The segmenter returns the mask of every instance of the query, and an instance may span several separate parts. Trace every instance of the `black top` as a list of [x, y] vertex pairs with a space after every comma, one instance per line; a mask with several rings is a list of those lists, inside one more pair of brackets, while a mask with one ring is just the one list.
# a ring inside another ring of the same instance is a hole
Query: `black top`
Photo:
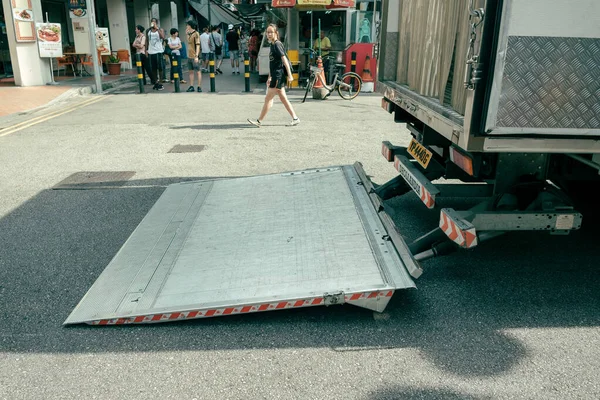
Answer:
[[270, 52], [269, 56], [270, 64], [270, 73], [272, 77], [276, 77], [276, 79], [280, 79], [283, 75], [287, 75], [283, 59], [285, 55], [285, 51], [282, 43], [278, 40], [270, 45]]
[[230, 30], [226, 35], [226, 39], [228, 43], [228, 49], [234, 51], [239, 51], [239, 43], [238, 45], [239, 37], [238, 32], [234, 30]]

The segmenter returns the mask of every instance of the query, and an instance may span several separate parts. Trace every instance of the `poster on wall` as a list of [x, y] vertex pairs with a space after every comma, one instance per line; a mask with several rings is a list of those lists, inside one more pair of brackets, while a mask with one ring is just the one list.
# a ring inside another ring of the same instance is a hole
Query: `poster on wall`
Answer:
[[16, 42], [36, 42], [34, 17], [31, 0], [11, 0], [11, 11], [15, 28]]
[[101, 55], [111, 55], [110, 45], [110, 41], [108, 28], [104, 28], [98, 27], [96, 30], [96, 47], [98, 51], [99, 51]]
[[61, 25], [57, 23], [36, 23], [36, 32], [40, 57], [44, 58], [48, 58], [63, 57], [61, 30]]
[[71, 21], [73, 29], [73, 38], [75, 46], [75, 52], [79, 54], [91, 54], [90, 49], [89, 26], [89, 21], [85, 18], [80, 19], [72, 19]]

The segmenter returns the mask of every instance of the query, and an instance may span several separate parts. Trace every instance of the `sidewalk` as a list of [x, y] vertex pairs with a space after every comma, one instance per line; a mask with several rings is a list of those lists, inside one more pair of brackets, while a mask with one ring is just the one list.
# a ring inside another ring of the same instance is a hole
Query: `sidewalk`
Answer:
[[[54, 77], [56, 85], [25, 87], [15, 87], [5, 80], [0, 85], [0, 117], [32, 110], [46, 105], [63, 98], [80, 95], [89, 94], [95, 91], [95, 76], [75, 77], [69, 74]], [[216, 93], [241, 93], [245, 92], [244, 68], [243, 61], [240, 62], [240, 74], [232, 74], [230, 59], [225, 59], [221, 67], [223, 74], [216, 74], [215, 79]], [[137, 82], [137, 69], [121, 70], [121, 75], [105, 75], [101, 77], [103, 91], [109, 91], [116, 94], [122, 93], [124, 94], [139, 93]], [[251, 73], [250, 91], [264, 93], [264, 83], [259, 82], [258, 73]], [[202, 88], [204, 93], [210, 93], [210, 80], [209, 73], [204, 72], [202, 76]], [[159, 93], [171, 93], [175, 91], [173, 83], [164, 83], [164, 90]], [[187, 60], [183, 60], [182, 64], [184, 68], [182, 79], [189, 81], [189, 75], [187, 69]], [[152, 85], [145, 85], [145, 93], [158, 93], [152, 90]], [[181, 84], [181, 92], [185, 92], [189, 86], [189, 83]], [[167, 79], [170, 73], [167, 69]]]
[[[44, 106], [60, 98], [64, 97], [80, 95], [92, 93], [95, 88], [95, 80], [94, 76], [75, 77], [71, 75], [63, 76], [55, 76], [56, 85], [21, 87], [17, 87], [3, 82], [0, 86], [0, 117], [31, 110]], [[107, 75], [101, 76], [103, 91], [136, 80], [136, 70], [123, 70], [120, 76]]]

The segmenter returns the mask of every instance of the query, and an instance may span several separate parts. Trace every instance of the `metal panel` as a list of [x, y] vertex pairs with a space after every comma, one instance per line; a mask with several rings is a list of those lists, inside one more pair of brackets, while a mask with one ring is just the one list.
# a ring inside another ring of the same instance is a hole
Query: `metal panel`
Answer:
[[490, 99], [486, 123], [486, 132], [492, 135], [517, 134], [600, 136], [600, 27], [595, 21], [600, 17], [600, 8], [596, 0], [583, 0], [581, 5], [573, 6], [572, 2], [565, 0], [547, 2], [539, 0], [525, 1], [508, 1], [504, 2]]
[[463, 127], [464, 117], [448, 107], [441, 104], [435, 99], [425, 97], [414, 92], [404, 85], [401, 85], [391, 81], [378, 82], [378, 89], [383, 95], [387, 99], [403, 109], [421, 121], [427, 121], [427, 125], [454, 143], [458, 143], [459, 138], [464, 132]]
[[504, 132], [522, 133], [552, 130], [555, 134], [563, 134], [568, 130], [572, 133], [591, 135], [600, 135], [600, 39], [514, 36], [509, 38], [496, 124]]
[[111, 324], [156, 322], [277, 309], [348, 302], [381, 311], [396, 288], [415, 287], [392, 243], [386, 240], [387, 233], [371, 203], [362, 182], [352, 166], [255, 177], [204, 181], [171, 185], [164, 193], [72, 313], [65, 323]]

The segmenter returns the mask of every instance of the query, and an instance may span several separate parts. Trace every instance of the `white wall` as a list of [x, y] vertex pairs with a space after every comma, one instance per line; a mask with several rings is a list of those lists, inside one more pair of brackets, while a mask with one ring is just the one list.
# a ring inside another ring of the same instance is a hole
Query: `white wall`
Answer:
[[[127, 19], [127, 13], [125, 0], [107, 0], [107, 8], [109, 24], [109, 29], [111, 49], [114, 52], [120, 49], [126, 49], [130, 51], [130, 45], [129, 30]], [[130, 62], [122, 64], [123, 68], [131, 69], [131, 60], [128, 61]]]

